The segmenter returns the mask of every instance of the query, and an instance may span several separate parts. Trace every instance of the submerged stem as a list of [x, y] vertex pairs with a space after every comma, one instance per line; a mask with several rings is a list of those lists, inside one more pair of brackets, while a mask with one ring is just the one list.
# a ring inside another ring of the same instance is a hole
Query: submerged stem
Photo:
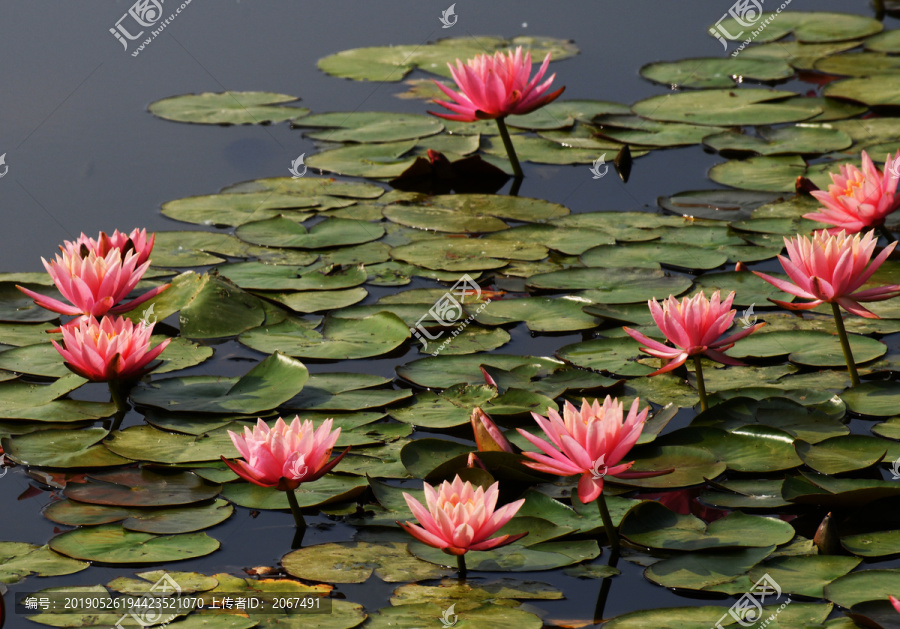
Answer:
[[125, 392], [125, 386], [121, 381], [115, 380], [109, 380], [108, 385], [112, 401], [116, 406], [116, 412], [111, 423], [110, 432], [117, 431], [120, 427], [122, 422], [130, 407], [127, 401], [127, 395]]
[[693, 357], [695, 368], [695, 373], [697, 381], [697, 386], [699, 395], [699, 399], [701, 408], [701, 412], [708, 410], [708, 402], [703, 375], [700, 355], [698, 354]]
[[618, 556], [619, 550], [619, 538], [617, 529], [613, 525], [603, 493], [601, 493], [597, 500], [598, 507], [610, 545], [612, 553]]
[[514, 173], [515, 178], [523, 178], [523, 173], [508, 131], [504, 119], [501, 117], [496, 119], [497, 124]]
[[852, 387], [858, 386], [860, 383], [858, 372], [855, 363], [849, 341], [840, 310], [840, 306], [833, 301], [832, 306], [833, 313], [838, 334], [850, 377]]

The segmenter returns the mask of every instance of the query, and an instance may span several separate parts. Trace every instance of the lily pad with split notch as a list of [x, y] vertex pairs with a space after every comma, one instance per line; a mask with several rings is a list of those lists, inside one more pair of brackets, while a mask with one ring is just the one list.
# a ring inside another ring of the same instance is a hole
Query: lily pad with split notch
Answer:
[[695, 88], [726, 88], [735, 86], [738, 80], [773, 81], [789, 78], [794, 75], [794, 69], [784, 61], [777, 59], [756, 59], [749, 57], [708, 57], [704, 58], [690, 58], [669, 62], [655, 62], [642, 67], [639, 72], [644, 78], [662, 85]]
[[651, 97], [637, 102], [632, 108], [637, 115], [656, 120], [714, 126], [725, 126], [775, 124], [805, 120], [820, 114], [823, 109], [816, 105], [807, 105], [798, 102], [784, 103], [785, 99], [795, 96], [794, 92], [756, 88], [738, 89], [715, 89], [681, 92]]

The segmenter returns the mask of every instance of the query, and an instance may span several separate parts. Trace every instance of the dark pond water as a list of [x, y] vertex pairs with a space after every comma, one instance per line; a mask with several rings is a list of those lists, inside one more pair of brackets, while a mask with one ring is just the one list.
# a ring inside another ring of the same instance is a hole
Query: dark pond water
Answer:
[[[531, 0], [456, 3], [457, 26], [443, 31], [438, 18], [449, 2], [418, 2], [413, 0], [308, 2], [193, 0], [171, 26], [136, 58], [124, 52], [108, 30], [131, 3], [25, 2], [2, 2], [0, 144], [10, 170], [0, 181], [0, 271], [41, 271], [40, 256], [49, 257], [63, 239], [115, 228], [190, 229], [159, 214], [161, 202], [211, 192], [238, 181], [285, 175], [290, 160], [315, 146], [287, 125], [230, 127], [175, 124], [156, 119], [145, 110], [150, 102], [172, 95], [202, 91], [261, 90], [294, 94], [315, 112], [357, 109], [424, 112], [421, 101], [396, 99], [403, 85], [353, 82], [326, 76], [315, 68], [318, 58], [341, 50], [363, 46], [422, 43], [446, 36], [531, 34], [574, 39], [581, 54], [553, 66], [568, 98], [602, 99], [630, 103], [662, 91], [639, 77], [638, 68], [651, 61], [721, 54], [721, 48], [704, 30], [731, 6], [723, 1], [674, 2], [666, 0], [548, 2]], [[528, 164], [520, 195], [563, 203], [574, 211], [654, 209], [657, 196], [713, 186], [704, 173], [721, 158], [694, 147], [655, 152], [637, 161], [628, 185], [611, 176], [595, 182], [585, 166], [544, 166]], [[177, 570], [239, 574], [247, 566], [274, 565], [289, 548], [293, 524], [288, 512], [262, 512], [256, 517], [239, 507], [234, 517], [209, 532], [223, 544], [221, 550], [206, 558], [178, 563]], [[39, 514], [51, 495], [29, 492], [29, 479], [18, 469], [0, 479], [0, 539], [44, 544], [54, 533], [54, 525]], [[650, 606], [691, 606], [699, 602], [647, 583], [638, 568], [622, 561], [606, 608], [607, 617]], [[555, 617], [591, 618], [598, 582], [585, 582], [553, 572], [516, 575], [550, 582], [566, 591], [566, 601], [537, 604]], [[234, 342], [217, 345], [216, 359], [186, 373], [237, 374], [260, 355]], [[136, 570], [96, 567], [73, 576], [49, 579], [30, 578], [10, 591], [31, 591], [48, 586], [103, 583]], [[583, 335], [535, 337], [520, 324], [504, 353], [545, 355]], [[374, 579], [360, 586], [338, 586], [337, 591], [373, 610], [385, 605], [394, 586]], [[413, 348], [407, 356], [310, 367], [312, 371], [343, 370], [392, 375], [394, 367], [418, 356]], [[865, 0], [792, 0], [791, 9], [854, 12], [871, 16], [873, 10]], [[304, 543], [350, 540], [355, 529], [317, 516]], [[103, 399], [105, 389], [86, 387], [79, 396]], [[805, 93], [817, 86], [796, 82], [786, 87]], [[6, 627], [36, 626], [15, 616]]]

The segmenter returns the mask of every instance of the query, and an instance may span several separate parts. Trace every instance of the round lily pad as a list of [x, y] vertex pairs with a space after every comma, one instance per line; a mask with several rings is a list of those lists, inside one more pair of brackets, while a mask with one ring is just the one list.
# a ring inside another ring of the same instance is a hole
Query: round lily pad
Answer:
[[383, 227], [364, 221], [357, 221], [348, 219], [330, 218], [316, 224], [308, 230], [297, 222], [284, 217], [277, 217], [267, 220], [247, 223], [238, 227], [235, 233], [241, 240], [262, 246], [313, 249], [359, 244], [379, 239], [384, 233]]
[[825, 87], [824, 94], [830, 97], [847, 99], [871, 106], [895, 106], [900, 105], [900, 75], [896, 73], [857, 78], [852, 78], [834, 82]]
[[100, 526], [81, 528], [58, 535], [50, 541], [50, 547], [57, 552], [76, 559], [115, 564], [152, 563], [174, 561], [204, 556], [213, 552], [219, 548], [219, 542], [204, 533], [193, 533], [161, 536], [126, 530], [116, 524], [105, 524]]
[[820, 154], [847, 149], [852, 143], [852, 139], [845, 133], [840, 130], [816, 126], [807, 127], [800, 124], [793, 126], [775, 129], [767, 128], [758, 129], [756, 136], [730, 131], [708, 136], [703, 139], [703, 144], [723, 153], [756, 153], [761, 155], [800, 154]]
[[78, 430], [42, 430], [23, 435], [19, 435], [14, 438], [5, 437], [0, 441], [6, 454], [19, 464], [41, 467], [72, 468], [87, 468], [108, 467], [126, 464], [131, 462], [130, 458], [125, 458], [109, 451], [100, 441], [109, 434], [107, 430], [98, 427]]
[[152, 103], [148, 108], [150, 112], [161, 118], [178, 122], [227, 125], [240, 124], [265, 124], [299, 118], [309, 113], [309, 109], [283, 106], [281, 104], [298, 100], [296, 96], [266, 92], [251, 92], [230, 91], [219, 93], [190, 94], [168, 98]]
[[730, 57], [720, 58], [690, 58], [672, 62], [657, 62], [643, 66], [640, 71], [641, 76], [651, 81], [672, 87], [721, 88], [734, 86], [739, 78], [761, 81], [773, 81], [791, 77], [794, 73], [793, 68], [782, 60], [774, 59], [757, 59], [746, 57]]
[[479, 238], [455, 238], [449, 237], [418, 242], [408, 245], [392, 248], [391, 257], [408, 263], [427, 268], [449, 271], [462, 271], [496, 269], [506, 265], [509, 260], [540, 260], [547, 256], [547, 249], [538, 243], [512, 241], [490, 240]]
[[889, 381], [870, 382], [854, 387], [843, 393], [841, 397], [851, 411], [862, 415], [878, 417], [889, 417], [897, 414], [898, 404], [900, 404], [900, 384]]
[[[876, 19], [860, 15], [815, 11], [804, 12], [796, 11], [783, 11], [779, 13], [763, 13], [754, 9], [753, 5], [748, 5], [741, 11], [743, 24], [734, 17], [729, 17], [718, 24], [728, 32], [739, 38], [745, 29], [759, 29], [753, 40], [758, 43], [773, 42], [793, 33], [797, 41], [805, 43], [838, 42], [865, 37], [878, 33], [883, 30], [883, 25]], [[765, 28], [759, 28], [760, 24], [765, 24]]]
[[[788, 355], [788, 359], [799, 364], [822, 367], [840, 367], [846, 364], [839, 338], [835, 335], [826, 332], [808, 331], [777, 331], [769, 332], [761, 330], [735, 343], [734, 347], [729, 351], [729, 355], [736, 357], [764, 357]], [[848, 335], [855, 363], [864, 363], [884, 355], [888, 349], [883, 343], [865, 336], [855, 335]]]
[[861, 602], [882, 599], [886, 599], [895, 592], [900, 585], [900, 570], [893, 569], [868, 569], [849, 574], [837, 579], [824, 587], [824, 597], [842, 607], [849, 608]]
[[587, 250], [581, 257], [582, 263], [590, 267], [606, 267], [659, 268], [661, 264], [668, 266], [690, 269], [713, 269], [727, 263], [728, 255], [715, 250], [674, 243], [652, 243], [632, 243], [625, 245], [603, 245]]
[[449, 571], [417, 558], [408, 552], [405, 543], [393, 542], [370, 543], [366, 542], [344, 542], [313, 545], [293, 551], [282, 558], [282, 564], [287, 572], [293, 576], [303, 579], [333, 583], [364, 583], [373, 573], [386, 582], [407, 582], [411, 580], [433, 579], [449, 575]]
[[794, 529], [790, 524], [779, 520], [735, 512], [708, 525], [695, 516], [677, 514], [658, 502], [645, 501], [628, 511], [620, 527], [621, 534], [634, 543], [646, 547], [668, 550], [693, 551], [714, 548], [718, 550], [745, 547], [763, 547], [788, 543], [794, 536]]
[[291, 398], [303, 387], [309, 375], [305, 366], [295, 359], [276, 351], [239, 378], [228, 378], [212, 376], [183, 376], [156, 380], [149, 384], [142, 384], [132, 390], [131, 398], [137, 404], [143, 404], [174, 411], [188, 411], [212, 413], [239, 413], [252, 414], [272, 409]]
[[806, 120], [822, 112], [821, 107], [796, 102], [789, 104], [782, 101], [796, 94], [792, 92], [755, 88], [738, 90], [714, 89], [674, 93], [651, 97], [636, 103], [633, 107], [634, 113], [654, 120], [724, 126], [774, 124]]
[[393, 142], [429, 136], [441, 132], [444, 127], [439, 119], [421, 114], [400, 114], [393, 112], [332, 112], [304, 117], [296, 122], [294, 126], [311, 127], [322, 127], [322, 131], [306, 132], [307, 136], [317, 140], [333, 142], [374, 143]]
[[612, 270], [600, 268], [576, 268], [531, 276], [526, 282], [527, 286], [537, 289], [560, 290], [584, 290], [583, 296], [597, 303], [608, 304], [636, 303], [652, 298], [663, 299], [670, 295], [679, 295], [691, 287], [692, 281], [689, 277], [666, 274], [658, 270], [625, 268]]
[[240, 342], [261, 352], [280, 351], [293, 356], [321, 359], [348, 359], [369, 357], [384, 354], [400, 346], [410, 335], [410, 329], [400, 318], [388, 312], [381, 312], [359, 319], [327, 318], [320, 334], [289, 321], [270, 327], [261, 327], [241, 335]]
[[93, 504], [133, 507], [142, 507], [184, 505], [207, 500], [216, 496], [221, 489], [220, 485], [208, 482], [191, 473], [186, 472], [164, 473], [133, 468], [127, 468], [121, 470], [91, 473], [86, 483], [69, 483], [64, 492], [66, 497], [82, 502]]

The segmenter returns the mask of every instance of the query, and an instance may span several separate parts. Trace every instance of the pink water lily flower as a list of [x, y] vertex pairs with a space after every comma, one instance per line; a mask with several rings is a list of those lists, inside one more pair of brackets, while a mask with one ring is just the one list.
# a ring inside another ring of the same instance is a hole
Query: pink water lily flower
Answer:
[[479, 452], [495, 451], [513, 452], [513, 448], [500, 429], [480, 407], [475, 407], [470, 417], [470, 422], [472, 426], [474, 437]]
[[900, 600], [893, 596], [889, 596], [889, 599], [891, 603], [897, 612], [900, 613]]
[[561, 88], [550, 94], [546, 93], [556, 75], [539, 84], [547, 69], [551, 56], [548, 52], [536, 75], [530, 79], [532, 64], [530, 52], [523, 54], [520, 46], [514, 51], [502, 52], [498, 51], [493, 55], [481, 54], [463, 63], [457, 58], [455, 66], [447, 64], [460, 92], [455, 92], [439, 82], [434, 82], [453, 102], [434, 101], [438, 104], [456, 113], [448, 114], [429, 112], [441, 118], [467, 122], [486, 119], [496, 119], [511, 115], [525, 115], [551, 102], [560, 96], [565, 88]]
[[786, 309], [797, 310], [812, 309], [824, 303], [836, 303], [849, 312], [867, 318], [879, 317], [862, 306], [859, 302], [881, 301], [900, 295], [900, 285], [888, 285], [862, 290], [858, 290], [884, 262], [896, 246], [896, 241], [885, 247], [875, 259], [871, 259], [877, 240], [874, 233], [847, 235], [842, 231], [833, 236], [822, 230], [809, 237], [798, 235], [792, 239], [784, 238], [788, 258], [778, 255], [779, 261], [792, 282], [772, 277], [764, 273], [752, 271], [758, 276], [784, 292], [813, 301], [798, 303], [789, 303], [776, 300], [770, 300]]
[[827, 230], [833, 235], [843, 230], [851, 234], [859, 232], [867, 228], [884, 225], [885, 217], [900, 207], [900, 197], [896, 194], [898, 179], [897, 169], [900, 164], [900, 150], [893, 159], [888, 153], [884, 172], [880, 171], [874, 164], [866, 152], [862, 150], [862, 170], [850, 164], [840, 166], [840, 174], [831, 174], [832, 183], [828, 187], [828, 191], [815, 190], [810, 193], [825, 206], [815, 213], [804, 214], [804, 218], [834, 225]]
[[[601, 496], [605, 476], [622, 476], [635, 462], [620, 463], [639, 439], [650, 407], [638, 412], [639, 398], [634, 400], [623, 422], [624, 405], [616, 399], [607, 396], [601, 406], [598, 399], [591, 404], [584, 398], [580, 411], [567, 400], [561, 417], [554, 409], [548, 409], [548, 418], [534, 413], [531, 414], [552, 444], [522, 429], [517, 429], [522, 436], [544, 453], [523, 452], [530, 460], [524, 464], [539, 471], [562, 476], [571, 476], [581, 474], [578, 485], [578, 497], [585, 505]], [[645, 476], [656, 476], [658, 472], [650, 472]], [[636, 473], [631, 477], [640, 477], [645, 473]]]
[[69, 326], [62, 327], [63, 345], [51, 340], [57, 350], [64, 358], [69, 369], [85, 378], [95, 382], [139, 379], [157, 365], [150, 365], [169, 344], [172, 339], [167, 339], [150, 350], [150, 341], [154, 325], [141, 322], [134, 324], [127, 318], [107, 316], [98, 321], [91, 317], [82, 317]]
[[495, 482], [485, 491], [483, 487], [474, 488], [470, 481], [463, 482], [457, 474], [452, 483], [445, 481], [437, 488], [425, 483], [424, 489], [427, 508], [409, 494], [403, 493], [407, 504], [421, 526], [408, 522], [398, 524], [417, 539], [448, 554], [460, 556], [469, 551], [488, 550], [510, 544], [527, 534], [492, 536], [510, 520], [525, 502], [521, 499], [495, 510], [499, 492], [499, 482]]
[[754, 332], [765, 324], [759, 323], [727, 337], [719, 338], [731, 327], [736, 311], [731, 309], [735, 293], [731, 292], [724, 302], [720, 301], [720, 291], [715, 291], [709, 300], [702, 291], [693, 297], [686, 297], [680, 302], [672, 295], [661, 304], [652, 299], [647, 302], [652, 316], [660, 331], [676, 346], [670, 347], [627, 327], [623, 327], [626, 333], [643, 345], [640, 349], [646, 353], [658, 358], [671, 360], [664, 367], [648, 375], [655, 375], [671, 371], [686, 362], [689, 357], [702, 354], [725, 365], [741, 365], [742, 363], [727, 356], [723, 352], [732, 347], [736, 341]]
[[108, 313], [117, 314], [130, 310], [168, 288], [168, 284], [149, 291], [140, 297], [125, 304], [119, 304], [134, 288], [150, 265], [149, 260], [139, 265], [139, 254], [131, 249], [123, 256], [121, 249], [113, 247], [104, 256], [70, 241], [50, 263], [41, 258], [45, 268], [50, 275], [59, 291], [70, 303], [68, 304], [17, 285], [23, 293], [33, 298], [36, 304], [49, 310], [67, 315], [86, 315], [100, 317]]
[[119, 249], [124, 257], [129, 251], [137, 252], [137, 266], [142, 265], [148, 260], [153, 248], [155, 240], [155, 233], [148, 238], [146, 229], [136, 228], [127, 234], [116, 229], [112, 235], [108, 235], [104, 232], [100, 232], [97, 239], [93, 239], [82, 233], [76, 241], [64, 241], [64, 246], [60, 246], [60, 250], [75, 249], [81, 251], [81, 257], [85, 257], [90, 250], [100, 257], [104, 257], [113, 249]]
[[315, 481], [333, 468], [345, 455], [350, 447], [329, 463], [332, 450], [341, 432], [340, 427], [332, 430], [333, 420], [328, 418], [316, 429], [312, 421], [308, 419], [302, 422], [296, 415], [289, 426], [279, 417], [272, 429], [260, 419], [252, 431], [246, 426], [243, 435], [227, 431], [243, 460], [230, 461], [223, 456], [221, 458], [232, 471], [250, 482], [263, 487], [272, 487], [284, 491], [292, 491], [302, 483]]

